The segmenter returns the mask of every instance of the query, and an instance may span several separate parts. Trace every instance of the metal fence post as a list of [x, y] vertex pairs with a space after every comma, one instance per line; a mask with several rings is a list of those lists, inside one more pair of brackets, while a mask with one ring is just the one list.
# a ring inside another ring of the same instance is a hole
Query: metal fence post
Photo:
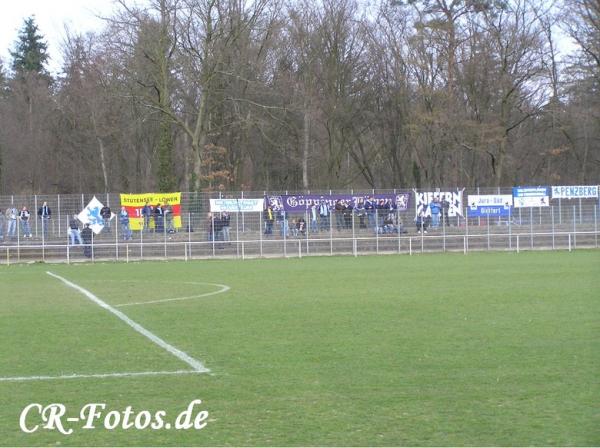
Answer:
[[552, 234], [552, 248], [555, 249], [555, 225], [554, 210], [554, 206], [551, 206], [551, 216]]
[[289, 224], [287, 218], [287, 214], [284, 209], [284, 211], [282, 211], [282, 216], [283, 218], [281, 224], [281, 230], [283, 234], [283, 255], [285, 259], [287, 256], [287, 232], [289, 228]]
[[214, 214], [211, 214], [211, 223], [212, 221], [211, 229], [212, 237], [211, 235], [212, 245], [212, 253], [213, 259], [215, 256], [215, 237], [214, 218]]
[[595, 247], [598, 248], [598, 236], [597, 217], [597, 206], [598, 205], [594, 204], [594, 229], [595, 243]]
[[487, 249], [489, 252], [490, 248], [490, 218], [488, 215], [487, 220]]
[[[38, 236], [38, 217], [37, 213], [38, 209], [38, 199], [37, 195], [34, 195], [34, 209], [31, 214], [31, 217], [35, 219], [35, 229], [36, 239]], [[42, 233], [44, 233], [43, 230], [42, 228]]]
[[115, 228], [115, 253], [116, 261], [119, 261], [119, 243], [118, 239], [119, 227], [120, 223], [116, 221], [119, 218], [115, 217], [114, 230]]
[[191, 214], [192, 213], [188, 212], [188, 223], [187, 227], [188, 233], [188, 256], [191, 260], [192, 258], [192, 253], [191, 234]]
[[396, 229], [398, 237], [398, 254], [402, 253], [401, 252], [401, 234], [402, 228], [401, 223], [399, 210], [397, 208], [396, 211]]
[[509, 243], [509, 250], [512, 250], [512, 206], [509, 206], [508, 212], [509, 214], [508, 223]]
[[145, 225], [141, 232], [140, 233], [140, 259], [143, 260], [143, 235], [145, 231]]
[[533, 237], [533, 207], [529, 207], [530, 213], [530, 246], [532, 250], [534, 248]]
[[[446, 252], [446, 231], [445, 220], [446, 220], [444, 217], [445, 214], [442, 209], [441, 218], [442, 223], [443, 239], [443, 252]], [[468, 220], [468, 215], [467, 218]]]
[[306, 247], [306, 251], [307, 255], [310, 253], [309, 248], [309, 234], [311, 225], [310, 221], [311, 217], [310, 219], [308, 208], [305, 211], [305, 233]]
[[465, 219], [465, 238], [464, 242], [465, 246], [465, 253], [468, 252], [469, 244], [469, 228], [468, 209], [468, 205], [465, 209], [466, 214], [467, 212]]
[[259, 216], [259, 231], [260, 249], [260, 256], [263, 257], [263, 213], [260, 213]]
[[332, 216], [331, 209], [329, 209], [328, 214], [329, 222], [330, 226], [330, 255], [333, 255], [333, 221]]
[[577, 235], [576, 216], [576, 205], [573, 205], [573, 239], [574, 246], [575, 250], [577, 246]]
[[376, 235], [376, 254], [379, 254], [379, 221], [378, 210], [376, 207], [375, 212], [375, 226], [374, 230]]
[[61, 235], [61, 210], [60, 195], [61, 194], [57, 195], [57, 203], [58, 223], [58, 227], [57, 232], [59, 238]]

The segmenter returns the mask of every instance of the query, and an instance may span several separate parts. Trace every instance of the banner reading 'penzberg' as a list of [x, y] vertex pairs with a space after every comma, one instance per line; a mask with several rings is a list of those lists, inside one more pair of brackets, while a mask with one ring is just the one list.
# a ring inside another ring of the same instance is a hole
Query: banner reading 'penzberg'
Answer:
[[552, 186], [552, 199], [560, 198], [561, 199], [598, 198], [599, 189], [597, 185], [592, 186]]
[[549, 206], [550, 187], [513, 187], [513, 204], [515, 208], [532, 207], [544, 207]]
[[[147, 204], [152, 207], [152, 212], [159, 203], [165, 209], [168, 204], [171, 207], [173, 216], [173, 226], [176, 228], [181, 228], [181, 192], [174, 193], [154, 193], [132, 194], [120, 194], [121, 206], [125, 207], [128, 213], [130, 220], [130, 230], [143, 230], [144, 219], [142, 213], [142, 209]], [[150, 219], [150, 228], [154, 227], [154, 220]]]
[[506, 217], [510, 216], [513, 199], [512, 195], [469, 195], [467, 200], [468, 204], [468, 217]]
[[390, 193], [388, 194], [323, 194], [287, 195], [267, 196], [268, 204], [276, 210], [282, 209], [287, 212], [299, 212], [303, 213], [314, 205], [318, 205], [323, 202], [327, 203], [330, 209], [334, 208], [335, 204], [338, 200], [346, 202], [355, 209], [360, 200], [364, 201], [371, 200], [379, 202], [383, 200], [389, 202], [399, 211], [406, 211], [408, 207], [410, 194], [408, 193]]

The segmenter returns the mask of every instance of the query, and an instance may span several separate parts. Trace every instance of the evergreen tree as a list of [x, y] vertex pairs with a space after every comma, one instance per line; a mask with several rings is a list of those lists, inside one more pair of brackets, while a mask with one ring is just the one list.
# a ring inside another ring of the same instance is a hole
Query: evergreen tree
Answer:
[[28, 72], [33, 72], [42, 75], [48, 75], [47, 71], [44, 66], [47, 62], [48, 58], [47, 49], [47, 44], [41, 34], [33, 16], [25, 20], [15, 45], [14, 51], [10, 52], [13, 59], [12, 68], [15, 73], [22, 74]]

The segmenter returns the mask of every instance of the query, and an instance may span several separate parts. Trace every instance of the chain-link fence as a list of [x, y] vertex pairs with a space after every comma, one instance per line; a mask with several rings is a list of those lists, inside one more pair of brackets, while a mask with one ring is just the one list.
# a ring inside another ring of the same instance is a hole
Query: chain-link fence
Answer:
[[[260, 198], [285, 192], [181, 193], [181, 226], [177, 229], [164, 225], [132, 231], [120, 225], [117, 216], [99, 233], [77, 238], [69, 227], [74, 216], [79, 213], [94, 196], [118, 214], [121, 197], [117, 194], [9, 196], [0, 197], [0, 207], [3, 216], [0, 220], [0, 264], [39, 261], [65, 262], [86, 261], [132, 261], [158, 259], [235, 258], [268, 257], [300, 257], [312, 255], [350, 255], [456, 251], [462, 252], [488, 250], [520, 251], [524, 250], [598, 248], [598, 199], [553, 199], [547, 207], [510, 208], [506, 217], [469, 217], [467, 199], [469, 195], [490, 195], [513, 194], [511, 189], [485, 189], [463, 190], [464, 199], [455, 217], [442, 212], [436, 221], [416, 221], [415, 195], [411, 192], [408, 209], [375, 209], [368, 213], [361, 213], [357, 209], [340, 211], [332, 209], [327, 217], [313, 216], [310, 209], [298, 212], [276, 213], [272, 220], [262, 212], [231, 213], [226, 221], [217, 213], [210, 213], [210, 198]], [[12, 222], [6, 211], [14, 207], [18, 211], [25, 207], [31, 212], [27, 226], [18, 218]], [[354, 191], [314, 191], [310, 194], [358, 194]], [[362, 193], [373, 194], [394, 194], [408, 190], [375, 190]], [[52, 215], [45, 218], [37, 214], [45, 203]]]

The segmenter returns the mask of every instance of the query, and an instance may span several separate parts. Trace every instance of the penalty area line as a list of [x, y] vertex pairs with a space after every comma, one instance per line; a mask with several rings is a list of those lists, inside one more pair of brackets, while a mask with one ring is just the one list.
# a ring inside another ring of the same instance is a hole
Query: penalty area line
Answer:
[[121, 311], [113, 307], [105, 302], [89, 291], [78, 285], [54, 273], [47, 271], [47, 274], [59, 280], [71, 288], [79, 292], [98, 305], [116, 316], [136, 331], [144, 336], [154, 343], [182, 361], [191, 366], [194, 371], [201, 373], [207, 373], [211, 371], [202, 364], [202, 363], [181, 350], [173, 346], [131, 319]]
[[136, 372], [123, 372], [95, 374], [69, 374], [52, 376], [50, 375], [11, 377], [0, 377], [0, 382], [13, 382], [36, 381], [55, 380], [86, 379], [91, 378], [96, 379], [120, 377], [130, 377], [153, 376], [174, 375], [197, 374], [204, 373], [194, 370], [180, 370], [176, 371], [158, 371]]
[[211, 283], [202, 283], [204, 284], [208, 284], [216, 286], [220, 288], [219, 290], [201, 294], [197, 295], [181, 297], [160, 299], [156, 300], [147, 301], [139, 302], [133, 302], [114, 305], [116, 307], [125, 307], [129, 306], [142, 305], [162, 303], [169, 302], [178, 301], [182, 301], [206, 297], [219, 294], [224, 293], [231, 289], [229, 286], [221, 284]]

